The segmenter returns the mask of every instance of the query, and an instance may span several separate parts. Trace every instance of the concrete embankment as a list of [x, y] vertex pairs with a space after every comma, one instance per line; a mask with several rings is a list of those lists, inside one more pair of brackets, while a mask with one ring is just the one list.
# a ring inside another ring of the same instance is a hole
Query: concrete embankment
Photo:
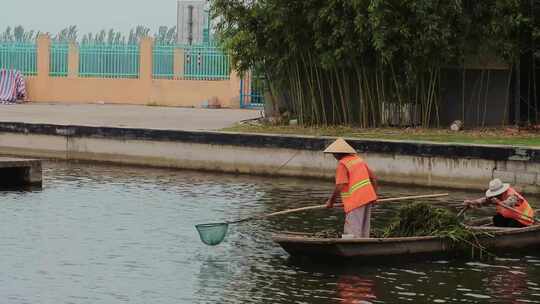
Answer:
[[[1, 122], [0, 127], [0, 154], [22, 156], [108, 162], [127, 164], [242, 173], [324, 178], [333, 178], [336, 162], [332, 157], [323, 155], [322, 149], [334, 139], [325, 137], [293, 136], [166, 130], [36, 124]], [[489, 145], [468, 145], [427, 143], [404, 141], [353, 140], [349, 141], [367, 161], [382, 181], [409, 184], [469, 189], [484, 189], [488, 181], [495, 177], [519, 186], [526, 193], [540, 193], [540, 149]]]
[[0, 157], [0, 187], [10, 187], [33, 186], [42, 186], [42, 166], [40, 160], [12, 158]]

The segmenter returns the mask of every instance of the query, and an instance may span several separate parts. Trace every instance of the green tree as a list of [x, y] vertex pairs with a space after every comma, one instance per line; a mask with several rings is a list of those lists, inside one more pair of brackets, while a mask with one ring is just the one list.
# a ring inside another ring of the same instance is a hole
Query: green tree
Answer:
[[405, 109], [412, 109], [421, 116], [418, 123], [425, 126], [437, 124], [441, 70], [448, 66], [460, 66], [471, 57], [492, 54], [513, 65], [526, 46], [521, 38], [528, 25], [532, 34], [540, 36], [539, 31], [530, 26], [532, 18], [523, 17], [524, 0], [501, 0], [481, 1], [459, 0], [324, 0], [302, 1], [268, 0], [214, 0], [211, 11], [218, 22], [216, 29], [221, 45], [231, 54], [234, 67], [240, 71], [263, 70], [270, 82], [270, 91], [280, 104], [296, 115], [302, 124], [351, 124], [363, 126], [377, 126], [388, 120], [388, 115], [396, 115], [397, 121], [402, 121]]
[[53, 40], [57, 42], [76, 42], [78, 38], [78, 30], [76, 25], [71, 25], [59, 31], [59, 33], [54, 36]]
[[154, 40], [156, 44], [165, 45], [172, 45], [176, 43], [177, 37], [176, 27], [174, 26], [169, 28], [168, 26], [160, 26], [157, 31], [154, 35]]

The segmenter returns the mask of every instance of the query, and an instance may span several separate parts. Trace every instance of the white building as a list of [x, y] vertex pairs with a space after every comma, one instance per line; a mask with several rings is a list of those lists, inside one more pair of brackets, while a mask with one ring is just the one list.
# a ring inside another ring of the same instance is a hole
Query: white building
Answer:
[[177, 13], [177, 42], [180, 44], [199, 44], [203, 43], [204, 37], [204, 33], [208, 26], [209, 10], [209, 0], [178, 0]]

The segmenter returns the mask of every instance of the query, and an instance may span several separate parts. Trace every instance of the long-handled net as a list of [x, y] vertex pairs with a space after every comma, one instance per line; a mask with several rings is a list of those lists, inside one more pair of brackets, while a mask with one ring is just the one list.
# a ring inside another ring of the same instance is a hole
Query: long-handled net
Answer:
[[[198, 232], [201, 240], [204, 244], [212, 246], [217, 245], [223, 241], [227, 233], [229, 224], [233, 224], [253, 220], [266, 218], [271, 216], [282, 215], [296, 212], [326, 208], [326, 205], [315, 205], [317, 206], [312, 206], [293, 209], [286, 210], [263, 215], [255, 216], [239, 220], [219, 223], [211, 223], [195, 225], [196, 229]], [[379, 199], [378, 202], [384, 202], [406, 200], [425, 198], [432, 198], [446, 196], [449, 194], [445, 193], [443, 194], [435, 194], [403, 197]], [[342, 205], [338, 204], [333, 207], [341, 207]]]
[[223, 241], [225, 237], [228, 230], [228, 223], [210, 223], [206, 224], [199, 224], [195, 226], [199, 234], [201, 240], [204, 244], [212, 246], [217, 245]]

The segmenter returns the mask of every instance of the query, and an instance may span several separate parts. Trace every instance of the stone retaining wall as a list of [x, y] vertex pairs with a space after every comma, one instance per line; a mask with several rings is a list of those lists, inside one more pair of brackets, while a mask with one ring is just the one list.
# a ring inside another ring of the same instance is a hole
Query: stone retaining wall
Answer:
[[[56, 125], [15, 123], [0, 123], [0, 153], [13, 155], [122, 163], [127, 164], [255, 174], [297, 176], [302, 177], [333, 178], [336, 162], [333, 158], [320, 152], [335, 139], [328, 137], [290, 136], [217, 132], [202, 132]], [[529, 193], [540, 193], [540, 149], [491, 145], [444, 144], [404, 141], [387, 141], [350, 139], [351, 145], [356, 148], [383, 181], [408, 184], [468, 189], [484, 189], [491, 178], [498, 177], [519, 187]]]

